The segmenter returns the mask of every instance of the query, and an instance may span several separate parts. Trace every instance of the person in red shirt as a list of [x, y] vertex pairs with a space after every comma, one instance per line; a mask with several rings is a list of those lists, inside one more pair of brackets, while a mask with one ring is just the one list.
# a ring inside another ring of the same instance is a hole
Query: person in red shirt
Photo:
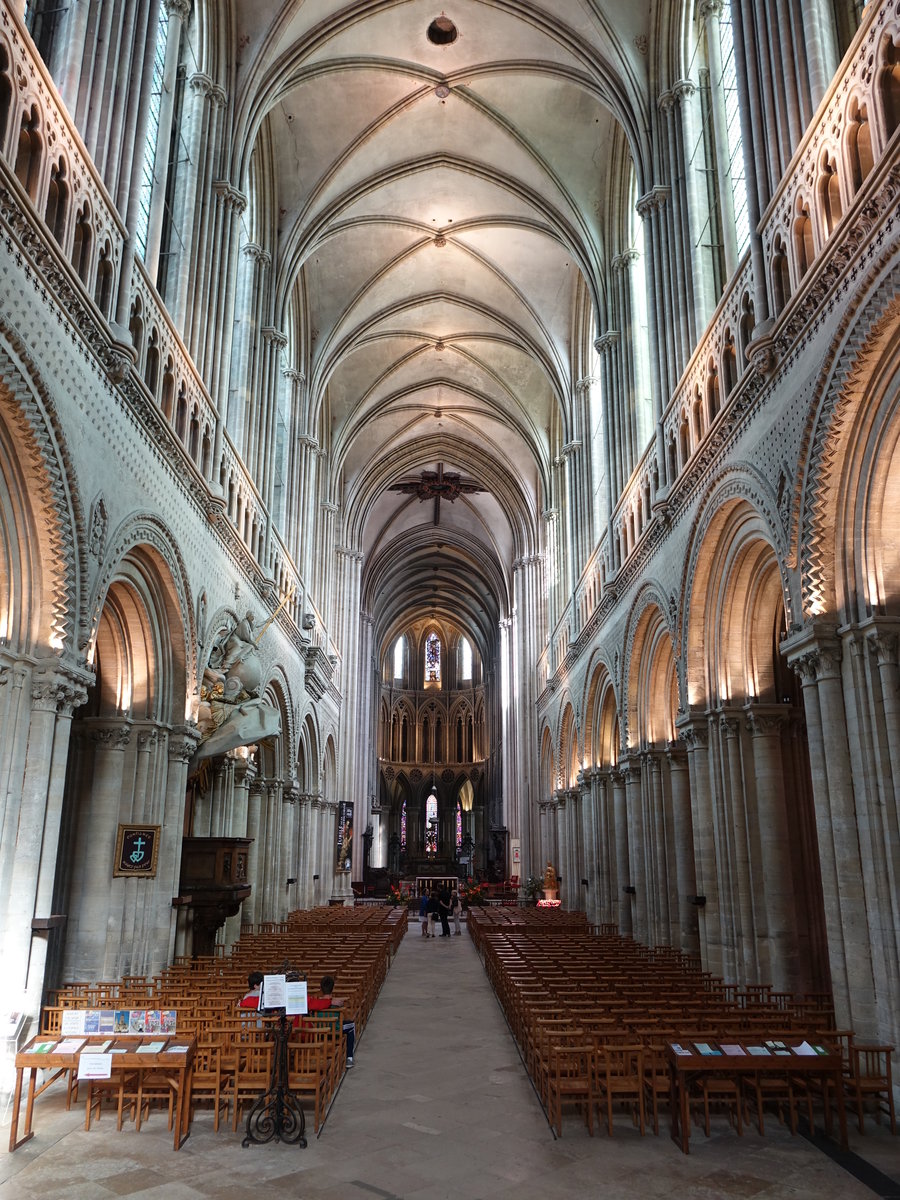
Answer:
[[[320, 981], [320, 996], [308, 998], [308, 1012], [315, 1012], [342, 1007], [344, 1003], [344, 998], [333, 998], [334, 978], [327, 974]], [[342, 1028], [346, 1039], [347, 1053], [346, 1066], [351, 1069], [354, 1064], [353, 1054], [355, 1046], [355, 1023], [351, 1021], [342, 1021]]]
[[260, 992], [264, 977], [262, 972], [254, 971], [249, 974], [248, 979], [248, 990], [240, 1001], [239, 1007], [244, 1008], [259, 1009]]

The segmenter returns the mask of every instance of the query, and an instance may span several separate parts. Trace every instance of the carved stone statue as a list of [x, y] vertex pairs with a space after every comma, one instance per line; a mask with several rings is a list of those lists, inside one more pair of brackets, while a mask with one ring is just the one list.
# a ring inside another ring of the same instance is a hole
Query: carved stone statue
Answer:
[[554, 868], [549, 860], [548, 861], [544, 872], [543, 881], [543, 888], [544, 898], [554, 900], [558, 898], [558, 879]]
[[259, 695], [262, 679], [262, 665], [256, 641], [253, 637], [254, 618], [252, 612], [248, 613], [220, 636], [211, 649], [208, 666], [203, 673], [198, 721], [202, 739], [190, 763], [191, 773], [204, 759], [224, 753], [239, 746], [248, 745], [280, 732], [280, 715], [277, 708], [261, 699]]

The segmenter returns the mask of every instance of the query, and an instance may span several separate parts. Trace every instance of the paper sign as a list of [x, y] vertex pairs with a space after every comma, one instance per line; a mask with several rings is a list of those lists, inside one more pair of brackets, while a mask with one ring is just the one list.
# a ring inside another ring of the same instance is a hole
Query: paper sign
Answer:
[[308, 1004], [307, 985], [306, 981], [285, 982], [285, 1011], [286, 1015], [305, 1014], [308, 1010]]
[[278, 975], [265, 975], [261, 992], [260, 1008], [284, 1008], [286, 1003], [285, 993], [286, 979], [284, 974]]
[[111, 1077], [112, 1063], [112, 1053], [82, 1053], [79, 1058], [78, 1079], [107, 1079]]
[[60, 1054], [75, 1054], [81, 1049], [85, 1042], [85, 1038], [68, 1038], [59, 1042], [56, 1047], [55, 1053]]
[[85, 1030], [85, 1010], [73, 1009], [64, 1009], [61, 1015], [61, 1032], [63, 1036], [78, 1034], [84, 1034]]

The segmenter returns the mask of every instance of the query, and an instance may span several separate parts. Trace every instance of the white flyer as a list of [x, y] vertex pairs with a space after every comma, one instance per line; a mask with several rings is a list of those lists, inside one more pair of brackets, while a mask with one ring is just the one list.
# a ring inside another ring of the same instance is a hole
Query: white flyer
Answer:
[[107, 1079], [111, 1077], [112, 1061], [112, 1053], [82, 1053], [79, 1058], [78, 1073], [78, 1079]]

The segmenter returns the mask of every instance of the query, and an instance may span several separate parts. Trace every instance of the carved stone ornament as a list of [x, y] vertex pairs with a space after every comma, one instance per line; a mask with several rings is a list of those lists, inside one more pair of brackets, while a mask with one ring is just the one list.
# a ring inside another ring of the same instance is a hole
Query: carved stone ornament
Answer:
[[102, 561], [104, 553], [108, 528], [108, 515], [103, 493], [98, 493], [91, 506], [89, 525], [89, 548], [91, 553], [98, 561]]

